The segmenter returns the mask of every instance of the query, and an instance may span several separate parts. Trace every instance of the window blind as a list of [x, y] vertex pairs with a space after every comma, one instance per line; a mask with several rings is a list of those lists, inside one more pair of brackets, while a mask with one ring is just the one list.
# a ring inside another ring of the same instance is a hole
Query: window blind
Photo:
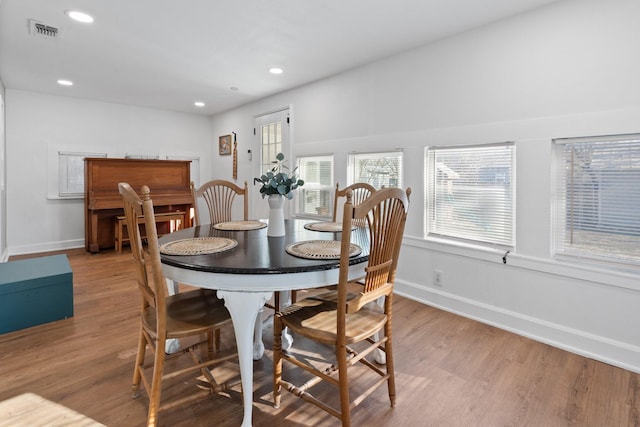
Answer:
[[556, 192], [554, 223], [555, 255], [585, 258], [640, 266], [640, 134], [559, 139], [554, 140], [558, 167], [555, 188]]
[[476, 243], [512, 248], [514, 244], [514, 146], [513, 142], [480, 146], [452, 147], [433, 147], [427, 149], [426, 200], [427, 215], [426, 222], [427, 235], [448, 238], [459, 239]]
[[402, 151], [394, 151], [390, 152], [366, 153], [354, 153], [349, 155], [349, 185], [360, 182], [368, 183], [377, 189], [385, 187], [395, 187], [402, 188], [402, 163], [403, 155]]
[[298, 171], [300, 178], [304, 180], [305, 184], [299, 188], [300, 195], [298, 205], [298, 213], [326, 216], [332, 215], [333, 189], [333, 156], [310, 156], [308, 157], [298, 157]]

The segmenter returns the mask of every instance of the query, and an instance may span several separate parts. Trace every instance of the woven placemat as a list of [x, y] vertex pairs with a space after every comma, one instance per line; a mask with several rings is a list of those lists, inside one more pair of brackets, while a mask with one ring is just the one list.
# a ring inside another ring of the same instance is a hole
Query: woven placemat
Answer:
[[160, 252], [167, 255], [195, 255], [216, 253], [231, 249], [237, 245], [237, 241], [232, 239], [220, 237], [198, 237], [196, 238], [192, 238], [173, 241], [160, 246]]
[[251, 230], [260, 229], [266, 227], [267, 225], [266, 223], [259, 221], [248, 220], [250, 221], [232, 221], [214, 224], [214, 228], [219, 230], [236, 231]]
[[[330, 222], [322, 221], [320, 222], [316, 222], [305, 224], [304, 227], [309, 230], [323, 232], [342, 232], [342, 222]], [[352, 226], [352, 230], [356, 228]]]
[[[289, 245], [285, 248], [288, 253], [301, 258], [312, 259], [340, 259], [341, 241], [323, 240], [312, 240], [299, 242]], [[361, 247], [352, 243], [350, 246], [350, 257], [358, 255], [362, 252]]]

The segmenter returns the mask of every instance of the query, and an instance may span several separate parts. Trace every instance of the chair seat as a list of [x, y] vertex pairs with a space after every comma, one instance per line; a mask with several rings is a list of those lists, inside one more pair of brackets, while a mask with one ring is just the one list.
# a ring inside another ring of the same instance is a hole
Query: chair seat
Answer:
[[[212, 326], [219, 326], [230, 321], [230, 316], [224, 305], [224, 301], [218, 298], [214, 290], [199, 289], [180, 293], [167, 297], [166, 301], [167, 311], [167, 338], [178, 338], [209, 331]], [[155, 331], [156, 325], [156, 312], [154, 307], [147, 307], [142, 317], [143, 324], [148, 331]]]
[[[278, 314], [282, 321], [283, 325], [289, 327], [291, 331], [320, 342], [327, 344], [336, 344], [337, 340], [336, 328], [337, 316], [337, 305], [331, 291], [327, 293], [306, 298], [299, 302], [288, 307]], [[353, 314], [346, 314], [346, 340], [347, 344], [361, 341], [371, 336], [383, 328], [387, 320], [387, 316], [375, 307], [371, 308], [367, 307]]]

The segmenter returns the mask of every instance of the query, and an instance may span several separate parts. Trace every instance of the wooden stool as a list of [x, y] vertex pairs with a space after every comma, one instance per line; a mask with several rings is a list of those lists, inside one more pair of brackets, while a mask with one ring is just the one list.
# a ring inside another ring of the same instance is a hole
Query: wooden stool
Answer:
[[[176, 212], [156, 213], [154, 214], [156, 224], [177, 221], [175, 230], [181, 229], [185, 225], [186, 213], [183, 211], [174, 211]], [[122, 244], [129, 241], [129, 237], [124, 235], [124, 230], [126, 227], [126, 220], [125, 216], [117, 216], [115, 219], [115, 248], [118, 253], [120, 253], [122, 249]], [[144, 224], [144, 218], [142, 215], [137, 218], [138, 224]], [[165, 234], [158, 231], [158, 236]], [[144, 238], [146, 236], [140, 236]]]

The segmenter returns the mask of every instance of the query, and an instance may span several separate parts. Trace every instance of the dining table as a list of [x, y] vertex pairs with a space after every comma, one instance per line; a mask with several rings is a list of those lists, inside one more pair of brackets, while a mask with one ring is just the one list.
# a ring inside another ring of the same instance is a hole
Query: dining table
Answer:
[[[285, 219], [285, 235], [281, 237], [267, 237], [267, 220], [249, 221], [235, 221], [216, 225], [207, 224], [183, 229], [163, 236], [159, 240], [163, 272], [167, 280], [203, 288], [216, 290], [219, 298], [223, 299], [232, 321], [235, 334], [243, 394], [243, 416], [242, 427], [252, 426], [253, 392], [253, 359], [262, 355], [263, 347], [260, 333], [253, 333], [262, 322], [259, 316], [266, 302], [272, 298], [275, 292], [282, 292], [323, 287], [338, 283], [339, 265], [339, 250], [342, 232], [340, 224], [300, 219]], [[353, 279], [363, 276], [369, 255], [368, 231], [364, 228], [353, 228], [351, 235], [351, 252], [348, 278]]]

